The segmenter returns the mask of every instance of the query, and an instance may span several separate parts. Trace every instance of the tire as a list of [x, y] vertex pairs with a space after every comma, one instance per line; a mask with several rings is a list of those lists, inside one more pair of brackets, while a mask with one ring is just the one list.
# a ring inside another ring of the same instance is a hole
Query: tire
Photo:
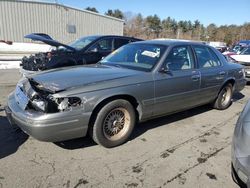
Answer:
[[108, 148], [114, 147], [122, 144], [126, 142], [130, 136], [132, 132], [135, 125], [136, 119], [135, 110], [131, 103], [127, 101], [122, 99], [117, 99], [119, 100], [115, 100], [108, 103], [103, 107], [101, 109], [98, 113], [92, 128], [91, 133], [92, 138], [96, 143], [105, 147]]
[[233, 89], [232, 84], [229, 83], [227, 84], [223, 87], [219, 93], [219, 94], [213, 105], [214, 108], [220, 110], [224, 110], [226, 109], [231, 105], [232, 101]]

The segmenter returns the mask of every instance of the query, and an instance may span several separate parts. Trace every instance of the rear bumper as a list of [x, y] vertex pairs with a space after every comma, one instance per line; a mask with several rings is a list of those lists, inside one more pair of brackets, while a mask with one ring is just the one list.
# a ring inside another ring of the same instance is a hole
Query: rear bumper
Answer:
[[72, 139], [85, 136], [87, 134], [88, 126], [90, 115], [90, 113], [84, 113], [80, 110], [67, 112], [63, 112], [51, 114], [45, 114], [41, 112], [34, 111], [30, 111], [22, 110], [16, 102], [15, 97], [11, 94], [8, 100], [8, 106], [5, 107], [5, 112], [7, 116], [9, 121], [12, 125], [16, 125], [21, 128], [24, 132], [38, 140], [43, 141], [54, 142]]

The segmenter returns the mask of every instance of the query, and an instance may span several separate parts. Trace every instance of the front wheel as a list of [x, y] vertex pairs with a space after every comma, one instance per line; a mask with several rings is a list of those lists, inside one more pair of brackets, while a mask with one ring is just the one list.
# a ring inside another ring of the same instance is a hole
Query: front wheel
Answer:
[[134, 108], [131, 104], [131, 103], [127, 101], [122, 99], [118, 99], [110, 102], [103, 107], [98, 113], [92, 129], [92, 137], [95, 142], [103, 146], [108, 148], [117, 146], [122, 144], [127, 141], [133, 130], [136, 120], [135, 112]]
[[216, 100], [213, 105], [215, 109], [222, 110], [226, 109], [231, 105], [232, 101], [233, 89], [232, 84], [229, 83], [225, 85], [221, 90]]

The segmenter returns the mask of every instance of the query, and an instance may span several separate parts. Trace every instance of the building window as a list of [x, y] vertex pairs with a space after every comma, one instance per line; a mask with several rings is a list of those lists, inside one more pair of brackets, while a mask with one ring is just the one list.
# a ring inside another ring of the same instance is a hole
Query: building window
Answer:
[[76, 32], [76, 26], [75, 25], [67, 24], [67, 31], [68, 33], [72, 33], [75, 34]]

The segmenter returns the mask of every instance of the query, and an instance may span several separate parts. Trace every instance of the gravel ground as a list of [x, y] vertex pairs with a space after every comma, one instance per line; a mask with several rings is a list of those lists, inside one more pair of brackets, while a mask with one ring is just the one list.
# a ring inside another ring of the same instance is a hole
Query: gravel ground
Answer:
[[246, 87], [241, 93], [234, 96], [234, 102], [230, 108], [224, 111], [219, 111], [212, 109], [208, 106], [204, 106], [169, 116], [153, 120], [137, 125], [129, 142], [121, 146], [111, 149], [106, 149], [97, 145], [88, 137], [57, 143], [47, 143], [38, 141], [28, 136], [19, 130], [14, 130], [9, 124], [3, 110], [7, 95], [13, 90], [17, 81], [20, 77], [17, 70], [2, 70], [0, 73], [0, 115], [0, 188], [5, 187], [22, 187], [26, 188], [33, 187], [65, 187], [69, 188], [84, 187], [157, 187], [186, 187], [190, 188], [199, 187], [206, 187], [213, 188], [224, 187], [229, 188], [237, 187], [231, 178], [231, 170], [230, 172], [231, 159], [230, 155], [231, 149], [231, 143], [233, 130], [238, 117], [250, 95], [250, 86]]

